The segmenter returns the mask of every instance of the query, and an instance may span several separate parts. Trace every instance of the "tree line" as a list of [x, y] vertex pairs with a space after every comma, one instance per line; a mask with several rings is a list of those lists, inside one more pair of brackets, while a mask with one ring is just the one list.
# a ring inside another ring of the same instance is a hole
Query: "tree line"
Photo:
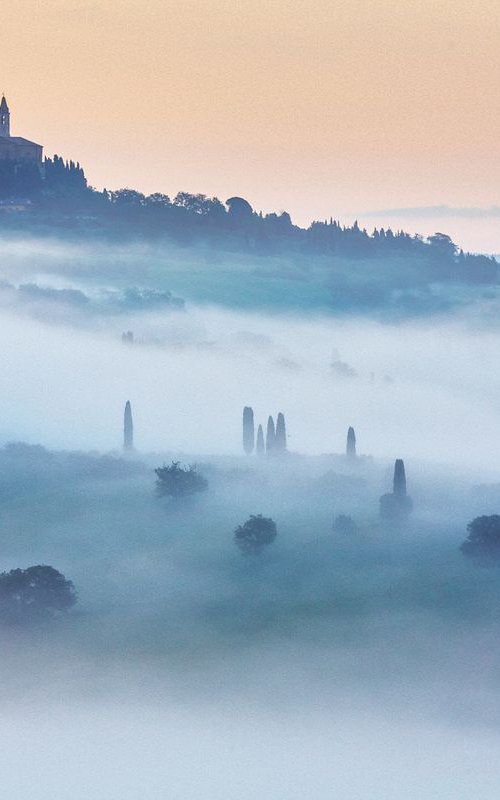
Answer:
[[494, 282], [499, 274], [495, 258], [463, 252], [446, 234], [438, 232], [427, 238], [388, 228], [375, 228], [371, 233], [357, 223], [343, 226], [337, 219], [317, 220], [306, 228], [294, 225], [288, 212], [264, 214], [253, 209], [246, 199], [234, 196], [225, 201], [199, 193], [178, 192], [174, 197], [158, 192], [147, 195], [130, 188], [98, 191], [89, 185], [82, 167], [78, 162], [66, 161], [56, 155], [45, 159], [41, 168], [36, 164], [5, 160], [0, 162], [0, 203], [4, 205], [29, 202], [33, 216], [50, 214], [46, 224], [113, 234], [129, 238], [138, 234], [168, 237], [181, 244], [205, 242], [224, 249], [264, 254], [292, 253], [366, 259], [393, 257], [411, 257], [423, 261], [428, 269], [442, 279]]

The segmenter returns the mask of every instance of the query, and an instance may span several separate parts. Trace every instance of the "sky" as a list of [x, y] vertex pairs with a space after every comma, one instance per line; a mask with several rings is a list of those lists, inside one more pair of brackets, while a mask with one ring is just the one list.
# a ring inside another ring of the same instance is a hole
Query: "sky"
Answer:
[[[500, 253], [500, 225], [488, 208], [500, 205], [500, 87], [497, 77], [500, 72], [500, 6], [496, 0], [358, 0], [266, 0], [208, 0], [140, 0], [21, 0], [2, 9], [2, 50], [0, 56], [0, 85], [10, 100], [13, 132], [44, 144], [46, 154], [56, 153], [82, 162], [93, 186], [113, 188], [131, 186], [147, 192], [163, 191], [173, 196], [180, 190], [227, 197], [239, 194], [264, 211], [287, 209], [299, 224], [332, 215], [348, 222], [356, 217], [369, 226], [387, 221], [426, 233], [444, 227], [467, 248]], [[399, 209], [437, 206], [471, 210], [440, 215], [427, 210], [409, 217]]]

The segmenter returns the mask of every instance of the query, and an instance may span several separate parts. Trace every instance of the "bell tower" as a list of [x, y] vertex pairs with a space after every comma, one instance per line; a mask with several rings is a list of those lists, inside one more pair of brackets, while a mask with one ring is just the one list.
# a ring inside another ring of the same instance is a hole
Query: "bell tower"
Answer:
[[2, 99], [0, 105], [0, 137], [6, 138], [10, 138], [10, 113], [5, 96], [6, 95], [2, 95]]

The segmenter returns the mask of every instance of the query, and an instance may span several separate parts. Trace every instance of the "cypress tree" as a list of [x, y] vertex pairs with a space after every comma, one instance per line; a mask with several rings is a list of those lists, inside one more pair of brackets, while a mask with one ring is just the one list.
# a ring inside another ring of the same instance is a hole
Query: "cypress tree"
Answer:
[[254, 431], [254, 415], [252, 407], [244, 407], [243, 412], [243, 447], [246, 454], [248, 455], [252, 453], [254, 449], [254, 440], [255, 436]]
[[404, 463], [402, 459], [396, 459], [394, 469], [393, 492], [382, 495], [380, 499], [380, 513], [382, 517], [389, 522], [396, 523], [402, 523], [407, 519], [413, 508], [412, 498], [407, 495], [406, 479]]
[[346, 455], [351, 458], [356, 458], [356, 438], [354, 428], [349, 426], [347, 436], [346, 451]]
[[257, 432], [256, 449], [257, 455], [262, 456], [265, 452], [265, 446], [263, 430], [262, 425], [259, 424]]
[[267, 425], [266, 440], [266, 453], [269, 454], [275, 451], [276, 440], [275, 429], [274, 421], [272, 416], [269, 416]]
[[132, 451], [134, 447], [133, 438], [133, 423], [131, 405], [130, 401], [127, 401], [125, 406], [124, 417], [124, 440], [123, 444], [124, 450]]
[[286, 428], [284, 415], [280, 412], [277, 417], [276, 429], [275, 438], [275, 448], [277, 452], [282, 453], [286, 452], [287, 448]]
[[407, 491], [406, 486], [406, 479], [404, 463], [403, 459], [397, 459], [395, 462], [394, 472], [393, 491], [394, 495], [402, 497], [406, 496]]

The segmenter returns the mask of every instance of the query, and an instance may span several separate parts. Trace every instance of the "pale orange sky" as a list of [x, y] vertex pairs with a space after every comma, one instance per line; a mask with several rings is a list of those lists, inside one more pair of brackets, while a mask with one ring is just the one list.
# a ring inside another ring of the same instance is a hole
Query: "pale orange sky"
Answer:
[[[303, 223], [314, 217], [362, 215], [367, 210], [425, 205], [480, 206], [500, 205], [500, 2], [496, 0], [334, 0], [204, 0], [21, 0], [3, 4], [0, 83], [11, 105], [13, 132], [43, 143], [47, 154], [57, 153], [80, 160], [94, 186], [116, 188], [128, 185], [149, 192], [201, 191], [224, 198], [236, 194], [246, 197], [258, 210], [289, 210], [294, 220]], [[492, 220], [491, 230], [500, 250], [500, 220]], [[472, 235], [473, 221], [462, 220], [465, 235]]]

